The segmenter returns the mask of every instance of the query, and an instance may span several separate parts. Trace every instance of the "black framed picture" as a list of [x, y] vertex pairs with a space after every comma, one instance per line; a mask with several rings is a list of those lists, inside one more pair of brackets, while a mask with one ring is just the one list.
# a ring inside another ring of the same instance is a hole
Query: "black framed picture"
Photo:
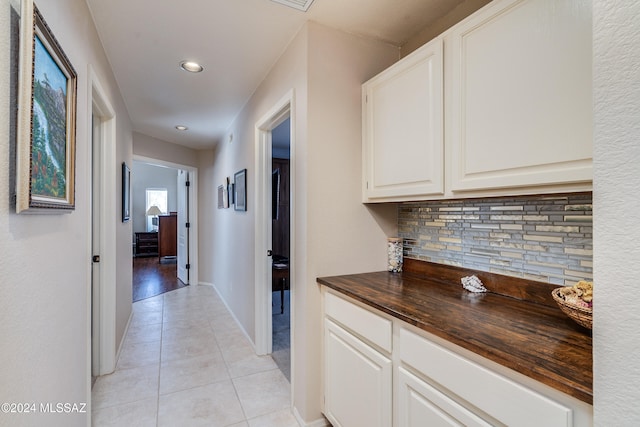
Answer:
[[228, 197], [229, 201], [229, 205], [234, 204], [235, 204], [234, 184], [231, 182], [229, 177], [227, 177], [226, 181]]
[[127, 222], [130, 218], [130, 202], [131, 198], [130, 193], [130, 179], [131, 173], [129, 168], [124, 161], [122, 164], [122, 222]]
[[235, 204], [234, 209], [237, 211], [247, 211], [246, 200], [247, 195], [246, 192], [246, 175], [247, 169], [242, 169], [234, 174], [234, 189], [235, 197], [234, 195]]

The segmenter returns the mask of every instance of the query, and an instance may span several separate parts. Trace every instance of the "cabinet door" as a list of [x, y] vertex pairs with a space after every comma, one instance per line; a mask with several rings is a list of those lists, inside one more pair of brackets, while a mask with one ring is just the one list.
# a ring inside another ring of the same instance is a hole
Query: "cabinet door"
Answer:
[[427, 426], [436, 427], [443, 426], [473, 426], [490, 427], [491, 425], [438, 390], [400, 366], [398, 372], [398, 427], [418, 427]]
[[324, 386], [325, 394], [325, 415], [334, 427], [390, 427], [392, 422], [392, 364], [391, 360], [364, 343], [344, 329], [325, 318], [325, 382]]
[[436, 39], [400, 61], [363, 85], [363, 187], [364, 201], [372, 202], [412, 196], [433, 195], [443, 195], [443, 88], [442, 39]]
[[546, 186], [560, 184], [583, 185], [575, 189], [588, 189], [592, 178], [592, 70], [591, 2], [580, 0], [497, 0], [452, 29], [445, 38], [446, 100], [446, 136], [448, 176], [453, 192], [489, 189]]

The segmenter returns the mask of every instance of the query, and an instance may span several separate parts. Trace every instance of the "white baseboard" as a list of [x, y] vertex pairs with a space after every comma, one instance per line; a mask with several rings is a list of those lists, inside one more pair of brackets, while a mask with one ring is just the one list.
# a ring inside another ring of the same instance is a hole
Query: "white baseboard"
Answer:
[[293, 410], [293, 414], [297, 421], [300, 426], [307, 427], [331, 427], [331, 425], [322, 415], [320, 419], [318, 419], [313, 421], [309, 423], [306, 423], [302, 418], [295, 407], [294, 406]]
[[114, 373], [121, 353], [122, 347], [126, 339], [128, 332], [133, 316], [134, 312], [133, 311], [133, 307], [132, 305], [132, 309], [123, 333], [122, 337], [118, 346], [117, 347], [116, 356], [115, 354], [114, 371], [113, 370]]
[[[294, 416], [299, 425], [305, 427], [331, 427], [331, 424], [321, 414], [321, 418], [315, 420], [308, 423], [304, 421], [300, 415], [295, 407], [292, 410]], [[214, 284], [205, 282], [199, 282], [199, 285], [207, 286], [211, 286], [216, 292], [225, 306], [227, 310], [231, 315], [238, 326], [243, 333], [245, 335], [252, 346], [255, 353], [255, 344], [249, 336], [246, 331], [238, 320], [235, 316], [233, 312], [229, 307], [217, 288]]]
[[213, 284], [205, 282], [199, 282], [200, 285], [211, 286], [215, 291], [225, 306], [225, 307], [234, 320], [237, 325], [247, 339], [251, 346], [255, 354], [256, 351], [255, 342], [249, 335], [245, 329], [235, 315], [235, 313], [231, 310], [226, 301], [222, 296], [219, 291], [217, 287]]

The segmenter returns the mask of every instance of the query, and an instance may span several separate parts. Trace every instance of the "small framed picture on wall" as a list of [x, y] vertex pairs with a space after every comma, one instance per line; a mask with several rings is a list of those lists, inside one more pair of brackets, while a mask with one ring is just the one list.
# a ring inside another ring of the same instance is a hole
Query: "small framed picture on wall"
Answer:
[[247, 196], [246, 183], [246, 175], [247, 169], [243, 169], [235, 173], [234, 178], [234, 193], [235, 205], [234, 209], [237, 211], [247, 211], [246, 200]]

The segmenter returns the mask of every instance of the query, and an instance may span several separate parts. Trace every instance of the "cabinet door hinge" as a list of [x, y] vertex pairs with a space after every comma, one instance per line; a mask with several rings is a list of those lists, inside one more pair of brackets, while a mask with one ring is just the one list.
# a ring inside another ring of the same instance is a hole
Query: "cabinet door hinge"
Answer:
[[188, 223], [185, 223], [185, 227], [188, 228], [190, 228], [190, 222], [186, 222]]
[[185, 181], [185, 185], [186, 187], [190, 187], [190, 181]]
[[185, 268], [188, 270], [190, 269], [190, 264], [186, 264]]

